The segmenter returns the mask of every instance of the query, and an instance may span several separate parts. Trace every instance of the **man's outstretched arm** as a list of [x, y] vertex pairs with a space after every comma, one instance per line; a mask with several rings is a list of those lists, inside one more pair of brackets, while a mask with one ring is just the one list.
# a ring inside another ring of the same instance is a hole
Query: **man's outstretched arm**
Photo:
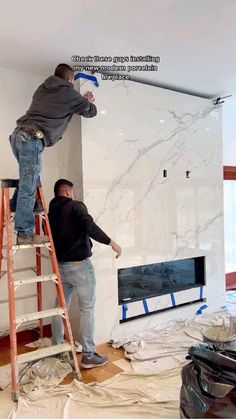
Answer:
[[78, 227], [87, 234], [91, 238], [98, 242], [106, 245], [110, 245], [115, 253], [116, 253], [116, 258], [118, 258], [121, 254], [122, 250], [120, 246], [116, 243], [108, 236], [106, 234], [94, 221], [92, 217], [88, 212], [87, 208], [84, 203], [76, 201], [74, 201], [74, 209], [76, 217], [78, 221]]
[[89, 118], [93, 117], [97, 115], [97, 109], [94, 103], [94, 98], [92, 93], [88, 92], [83, 96], [75, 90], [73, 90], [74, 100], [73, 109], [73, 113], [81, 115], [87, 118]]

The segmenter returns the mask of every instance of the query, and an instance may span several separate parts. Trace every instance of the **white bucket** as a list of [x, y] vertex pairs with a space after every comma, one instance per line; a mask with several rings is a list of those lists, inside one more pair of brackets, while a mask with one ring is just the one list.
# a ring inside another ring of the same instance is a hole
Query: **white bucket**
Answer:
[[212, 327], [207, 327], [202, 330], [203, 341], [209, 343], [216, 345], [223, 349], [231, 349], [236, 350], [236, 334], [232, 335], [230, 335], [230, 327], [224, 326], [210, 326]]

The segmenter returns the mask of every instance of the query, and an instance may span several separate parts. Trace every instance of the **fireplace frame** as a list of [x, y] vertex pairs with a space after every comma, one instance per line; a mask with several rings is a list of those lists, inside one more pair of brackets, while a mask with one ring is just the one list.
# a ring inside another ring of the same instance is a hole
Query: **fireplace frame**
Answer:
[[[138, 269], [139, 267], [143, 270], [148, 267], [154, 267], [157, 265], [173, 264], [173, 262], [179, 262], [183, 263], [185, 261], [193, 260], [200, 264], [201, 268], [197, 275], [204, 275], [200, 282], [198, 277], [198, 281], [188, 287], [176, 290], [170, 290], [167, 292], [159, 292], [154, 295], [145, 296], [136, 298], [132, 298], [132, 300], [126, 299], [125, 301], [120, 299], [119, 290], [118, 293], [118, 302], [121, 314], [120, 323], [123, 323], [130, 320], [138, 319], [138, 318], [155, 314], [169, 310], [190, 305], [190, 304], [205, 303], [206, 299], [204, 295], [204, 290], [206, 283], [206, 259], [204, 255], [188, 258], [171, 261], [161, 262], [156, 264], [142, 265], [134, 267], [119, 269], [117, 273], [119, 285], [119, 274], [122, 269]], [[194, 268], [195, 276], [196, 274], [196, 263]]]

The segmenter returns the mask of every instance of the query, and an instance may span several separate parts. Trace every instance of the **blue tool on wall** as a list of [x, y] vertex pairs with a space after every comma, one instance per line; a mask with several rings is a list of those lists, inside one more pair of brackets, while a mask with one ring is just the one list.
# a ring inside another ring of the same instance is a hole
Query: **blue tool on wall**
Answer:
[[86, 74], [84, 73], [78, 73], [74, 76], [74, 80], [83, 79], [87, 80], [85, 81], [90, 81], [97, 87], [99, 87], [99, 84], [97, 78], [95, 76]]

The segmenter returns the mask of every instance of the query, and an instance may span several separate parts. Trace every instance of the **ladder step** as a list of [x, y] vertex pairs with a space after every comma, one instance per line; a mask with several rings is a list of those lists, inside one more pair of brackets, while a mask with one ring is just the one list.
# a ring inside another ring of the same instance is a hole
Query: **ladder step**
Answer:
[[14, 286], [16, 287], [20, 285], [26, 285], [34, 283], [50, 281], [56, 282], [57, 278], [57, 275], [53, 274], [49, 275], [35, 276], [36, 277], [20, 280], [14, 281]]
[[30, 313], [18, 316], [16, 316], [16, 324], [18, 325], [22, 323], [34, 320], [36, 320], [48, 317], [59, 315], [63, 315], [64, 313], [64, 309], [59, 307], [57, 308], [47, 310]]
[[[44, 244], [36, 244], [20, 245], [13, 245], [12, 248], [14, 250], [21, 250], [33, 248], [41, 248], [46, 247], [47, 249], [50, 245], [50, 242], [48, 242]], [[6, 247], [5, 245], [4, 247]]]
[[29, 362], [44, 358], [55, 355], [61, 353], [66, 352], [71, 350], [71, 346], [68, 342], [63, 344], [55, 345], [50, 347], [42, 348], [33, 351], [18, 355], [17, 358], [18, 363], [22, 363]]
[[[37, 215], [41, 215], [45, 214], [44, 210], [43, 209], [41, 210], [33, 210], [33, 213]], [[16, 211], [14, 210], [10, 210], [10, 213], [13, 218], [14, 218], [15, 214]]]
[[[25, 272], [30, 271], [32, 271], [36, 273], [36, 267], [31, 267], [27, 268], [22, 268], [14, 269], [14, 274], [17, 273]], [[0, 279], [5, 275], [7, 274], [7, 270], [2, 270], [0, 274]], [[3, 257], [3, 261], [4, 260], [8, 258]]]
[[1, 183], [1, 187], [4, 188], [15, 188], [17, 187], [19, 183], [19, 179], [0, 179]]

